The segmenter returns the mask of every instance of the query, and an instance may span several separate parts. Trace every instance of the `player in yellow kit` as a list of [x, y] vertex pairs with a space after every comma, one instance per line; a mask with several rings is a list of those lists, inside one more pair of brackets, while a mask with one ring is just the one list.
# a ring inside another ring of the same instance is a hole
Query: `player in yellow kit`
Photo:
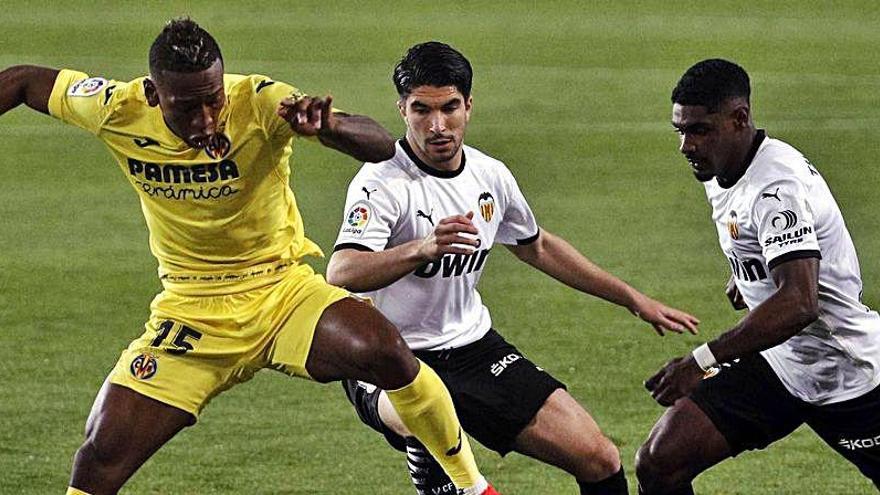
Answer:
[[86, 426], [86, 438], [75, 457], [68, 494], [113, 494], [161, 446], [195, 419], [210, 399], [265, 367], [323, 382], [347, 378], [368, 381], [387, 390], [404, 422], [430, 449], [464, 493], [495, 493], [478, 472], [467, 439], [462, 436], [448, 392], [431, 369], [416, 360], [392, 325], [370, 306], [351, 298], [346, 291], [328, 284], [301, 259], [322, 252], [304, 236], [302, 223], [289, 182], [289, 162], [296, 136], [310, 137], [365, 162], [381, 161], [393, 156], [393, 138], [370, 118], [333, 111], [330, 98], [307, 97], [291, 86], [264, 76], [224, 74], [223, 59], [214, 38], [190, 19], [171, 20], [150, 49], [150, 76], [123, 83], [73, 71], [21, 65], [0, 72], [0, 115], [22, 103], [95, 134], [106, 145], [139, 196], [164, 289], [153, 301], [145, 332], [125, 350], [98, 395]]

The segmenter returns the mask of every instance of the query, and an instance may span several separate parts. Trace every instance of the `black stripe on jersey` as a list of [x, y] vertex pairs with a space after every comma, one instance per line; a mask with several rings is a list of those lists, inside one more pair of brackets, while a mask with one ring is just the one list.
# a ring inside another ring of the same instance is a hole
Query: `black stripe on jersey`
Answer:
[[342, 243], [334, 246], [333, 252], [349, 249], [353, 249], [358, 251], [371, 252], [375, 251], [371, 248], [361, 244], [353, 243]]
[[454, 178], [461, 174], [465, 167], [465, 153], [462, 151], [461, 159], [461, 163], [458, 169], [453, 171], [441, 170], [431, 167], [423, 162], [414, 152], [405, 138], [401, 138], [398, 142], [413, 163], [415, 163], [417, 167], [427, 174], [439, 178]]
[[819, 250], [800, 250], [786, 253], [779, 256], [768, 262], [768, 268], [772, 270], [781, 263], [797, 259], [812, 258], [823, 259]]
[[539, 237], [540, 235], [540, 228], [539, 231], [535, 234], [534, 235], [527, 238], [521, 239], [517, 239], [516, 241], [517, 245], [526, 245], [534, 243]]

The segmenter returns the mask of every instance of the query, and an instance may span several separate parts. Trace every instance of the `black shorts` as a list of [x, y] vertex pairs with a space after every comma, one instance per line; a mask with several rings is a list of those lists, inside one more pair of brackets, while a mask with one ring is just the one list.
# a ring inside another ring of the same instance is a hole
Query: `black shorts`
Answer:
[[[516, 436], [528, 425], [551, 394], [565, 385], [524, 357], [515, 347], [508, 343], [494, 330], [490, 330], [484, 337], [475, 342], [459, 348], [441, 351], [414, 351], [415, 355], [435, 371], [448, 388], [463, 428], [471, 437], [503, 456], [512, 450]], [[386, 427], [379, 419], [377, 405], [380, 390], [363, 382], [345, 381], [343, 385], [361, 420], [374, 429], [384, 434], [389, 443], [399, 450], [404, 450], [404, 440]]]
[[710, 419], [731, 447], [733, 457], [746, 450], [761, 449], [791, 433], [805, 422], [831, 447], [859, 468], [864, 475], [876, 482], [880, 480], [880, 387], [859, 397], [842, 402], [819, 406], [807, 403], [790, 394], [762, 356], [755, 354], [723, 367], [719, 374], [702, 382], [690, 397]]

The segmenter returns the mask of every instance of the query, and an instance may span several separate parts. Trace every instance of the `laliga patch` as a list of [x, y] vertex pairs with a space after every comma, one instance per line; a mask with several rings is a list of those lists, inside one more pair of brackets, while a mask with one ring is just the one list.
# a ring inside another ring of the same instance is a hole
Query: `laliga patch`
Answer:
[[84, 97], [92, 96], [98, 93], [109, 82], [105, 79], [100, 77], [94, 77], [82, 80], [81, 80], [73, 84], [68, 90], [67, 95], [69, 96]]
[[343, 229], [343, 233], [359, 237], [363, 235], [369, 222], [373, 215], [372, 208], [369, 204], [364, 201], [359, 201], [349, 210], [346, 216], [346, 222]]
[[492, 195], [488, 192], [484, 192], [479, 196], [478, 201], [480, 212], [482, 217], [487, 223], [490, 222], [494, 214], [495, 205], [495, 201]]
[[151, 354], [147, 353], [142, 353], [133, 359], [130, 366], [131, 373], [137, 380], [148, 380], [156, 374], [158, 367], [157, 359]]

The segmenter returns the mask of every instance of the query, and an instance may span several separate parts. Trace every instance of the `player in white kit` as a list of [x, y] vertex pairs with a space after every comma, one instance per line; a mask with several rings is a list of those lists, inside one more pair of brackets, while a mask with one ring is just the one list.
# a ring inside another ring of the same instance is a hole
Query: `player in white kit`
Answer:
[[[475, 288], [494, 244], [505, 245], [520, 259], [572, 287], [626, 307], [660, 331], [695, 331], [696, 318], [649, 298], [591, 263], [564, 240], [540, 228], [513, 176], [504, 164], [462, 143], [471, 110], [471, 66], [462, 54], [445, 44], [432, 42], [411, 47], [395, 69], [394, 81], [400, 96], [399, 109], [407, 125], [406, 136], [398, 142], [395, 156], [386, 162], [365, 165], [349, 186], [345, 218], [327, 271], [329, 280], [368, 297], [397, 327], [414, 353], [436, 370], [450, 391], [464, 430], [483, 444], [503, 455], [513, 450], [564, 469], [575, 477], [583, 494], [620, 494], [628, 491], [617, 448], [602, 433], [593, 419], [566, 391], [564, 385], [531, 362], [493, 330], [490, 316]], [[391, 445], [407, 452], [411, 475], [419, 494], [453, 493], [448, 479], [399, 422], [382, 391], [369, 384], [348, 381], [346, 389], [362, 420], [385, 435]]]
[[735, 308], [751, 310], [736, 326], [685, 357], [674, 359], [645, 383], [658, 403], [669, 407], [637, 454], [636, 469], [642, 494], [692, 494], [691, 480], [709, 467], [749, 449], [762, 449], [806, 423], [828, 444], [856, 466], [877, 485], [880, 480], [880, 322], [879, 314], [861, 303], [862, 282], [855, 249], [838, 206], [821, 174], [798, 150], [756, 128], [751, 120], [749, 78], [741, 66], [716, 58], [695, 64], [683, 75], [672, 94], [673, 112], [672, 123], [681, 136], [681, 150], [706, 190], [723, 252], [733, 272], [727, 292]]

